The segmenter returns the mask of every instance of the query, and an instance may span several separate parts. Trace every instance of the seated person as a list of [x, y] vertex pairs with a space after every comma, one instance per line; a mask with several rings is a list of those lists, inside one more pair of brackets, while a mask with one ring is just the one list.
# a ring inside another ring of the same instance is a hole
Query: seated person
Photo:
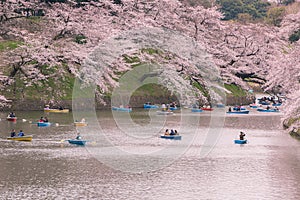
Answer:
[[81, 137], [79, 132], [76, 138], [77, 140], [81, 140]]
[[12, 129], [11, 134], [10, 132], [11, 136], [11, 137], [15, 137], [16, 135], [15, 129]]
[[49, 122], [47, 117], [45, 117], [43, 121], [44, 122]]
[[39, 121], [40, 122], [44, 122], [44, 118], [42, 116]]
[[166, 128], [165, 135], [170, 135], [169, 132], [168, 128], [167, 130]]
[[230, 112], [232, 112], [232, 110], [230, 106], [228, 110]]
[[175, 135], [175, 133], [173, 129], [171, 129], [170, 135]]
[[175, 135], [179, 135], [177, 131], [178, 130], [173, 131], [175, 132]]
[[19, 133], [18, 132], [18, 137], [20, 137], [24, 136], [24, 133], [21, 129]]

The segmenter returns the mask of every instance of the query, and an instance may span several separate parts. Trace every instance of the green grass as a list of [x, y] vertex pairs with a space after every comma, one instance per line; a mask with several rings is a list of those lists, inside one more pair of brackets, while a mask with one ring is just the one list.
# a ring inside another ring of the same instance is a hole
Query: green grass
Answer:
[[24, 43], [20, 42], [21, 41], [3, 41], [1, 42], [0, 43], [0, 51], [12, 50], [17, 48]]
[[138, 88], [133, 94], [133, 96], [165, 96], [170, 95], [170, 92], [164, 87], [160, 85], [152, 83], [148, 83], [150, 84], [146, 84]]
[[125, 62], [131, 64], [131, 63], [135, 63], [140, 62], [140, 59], [136, 56], [132, 56], [132, 57], [127, 55], [123, 55], [123, 60], [124, 58]]
[[242, 97], [247, 95], [246, 91], [241, 88], [240, 86], [233, 84], [224, 84], [224, 87], [232, 93], [231, 95], [239, 97]]
[[150, 55], [155, 54], [160, 54], [164, 53], [160, 50], [151, 48], [145, 48], [141, 50], [142, 53], [146, 53]]
[[205, 89], [203, 85], [202, 85], [197, 82], [193, 82], [192, 85], [198, 89], [205, 97], [208, 97], [209, 96], [209, 92]]

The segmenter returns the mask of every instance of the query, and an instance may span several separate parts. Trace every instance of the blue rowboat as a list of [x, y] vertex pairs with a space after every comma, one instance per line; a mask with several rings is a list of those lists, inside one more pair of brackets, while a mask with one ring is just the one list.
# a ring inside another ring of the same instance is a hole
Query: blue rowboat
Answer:
[[273, 109], [264, 109], [261, 108], [257, 109], [257, 111], [262, 112], [279, 112], [279, 110]]
[[201, 109], [196, 108], [192, 108], [191, 112], [203, 112], [203, 110]]
[[254, 104], [251, 105], [250, 103], [250, 108], [257, 108], [258, 106]]
[[160, 138], [167, 139], [177, 140], [181, 140], [181, 136], [179, 135], [161, 135]]
[[274, 103], [276, 104], [272, 104], [272, 106], [281, 106], [283, 104], [279, 103]]
[[237, 144], [246, 144], [247, 142], [247, 140], [234, 140], [234, 143]]
[[169, 109], [172, 111], [177, 110], [179, 109], [176, 107], [170, 107]]
[[72, 144], [84, 146], [86, 144], [86, 140], [79, 140], [76, 139], [72, 140], [68, 140], [69, 143]]
[[248, 110], [244, 110], [242, 111], [237, 111], [225, 112], [228, 114], [249, 114], [249, 111]]
[[[237, 111], [238, 109], [238, 107], [234, 107], [233, 110]], [[240, 110], [247, 110], [243, 107], [241, 107]]]
[[37, 122], [37, 126], [40, 127], [47, 127], [51, 125], [51, 123], [49, 122]]
[[144, 109], [157, 109], [160, 107], [156, 105], [144, 104]]
[[259, 102], [259, 104], [266, 105], [270, 105], [270, 103], [264, 101], [260, 101], [262, 102]]
[[131, 112], [132, 110], [132, 108], [124, 108], [116, 107], [112, 107], [112, 110], [115, 111], [127, 112]]

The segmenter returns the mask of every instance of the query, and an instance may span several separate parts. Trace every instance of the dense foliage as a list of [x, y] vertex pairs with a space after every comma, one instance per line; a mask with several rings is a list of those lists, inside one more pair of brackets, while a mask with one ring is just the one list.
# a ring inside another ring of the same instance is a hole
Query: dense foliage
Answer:
[[225, 14], [224, 15], [224, 20], [238, 19], [239, 14], [248, 14], [253, 19], [260, 19], [266, 16], [267, 14], [267, 9], [269, 5], [270, 7], [270, 3], [260, 0], [217, 0], [216, 2], [221, 6], [220, 11]]

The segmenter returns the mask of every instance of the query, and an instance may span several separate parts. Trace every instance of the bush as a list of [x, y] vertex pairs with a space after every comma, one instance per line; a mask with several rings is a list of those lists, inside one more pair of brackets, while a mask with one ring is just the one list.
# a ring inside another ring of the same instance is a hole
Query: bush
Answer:
[[293, 43], [294, 42], [298, 41], [300, 38], [300, 29], [294, 32], [294, 33], [289, 36], [289, 41]]

